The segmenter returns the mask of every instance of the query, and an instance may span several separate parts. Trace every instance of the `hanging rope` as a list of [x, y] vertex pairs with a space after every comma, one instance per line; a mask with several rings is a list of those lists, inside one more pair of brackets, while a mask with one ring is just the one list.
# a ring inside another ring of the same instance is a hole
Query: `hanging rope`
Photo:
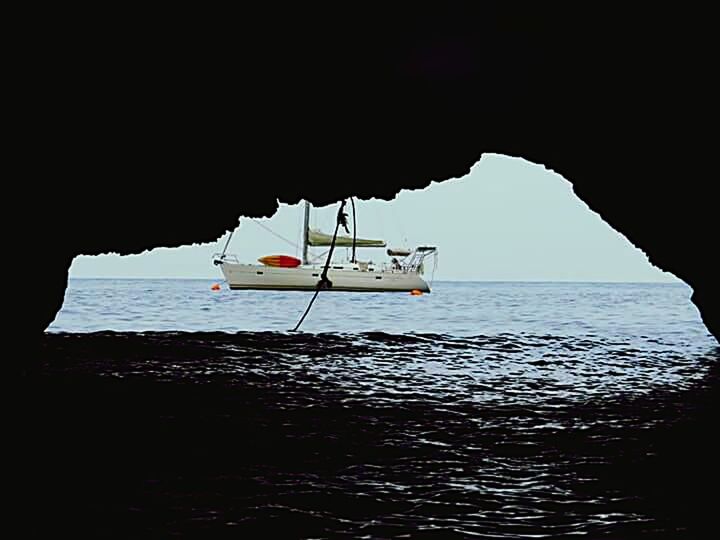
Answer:
[[321, 289], [328, 289], [332, 287], [332, 282], [328, 279], [327, 274], [334, 249], [338, 232], [340, 225], [344, 227], [345, 231], [349, 234], [347, 223], [347, 214], [343, 211], [346, 204], [346, 200], [343, 200], [337, 214], [335, 229], [326, 261], [314, 294], [305, 311], [292, 332], [296, 332], [309, 312]]

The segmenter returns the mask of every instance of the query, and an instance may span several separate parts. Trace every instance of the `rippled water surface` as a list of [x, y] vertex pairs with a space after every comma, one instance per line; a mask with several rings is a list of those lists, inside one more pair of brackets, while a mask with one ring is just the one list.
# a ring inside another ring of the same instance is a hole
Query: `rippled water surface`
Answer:
[[26, 376], [36, 452], [45, 459], [37, 475], [48, 486], [36, 495], [56, 530], [87, 531], [96, 536], [228, 535], [236, 537], [471, 538], [683, 538], [702, 533], [713, 523], [718, 447], [710, 433], [718, 428], [718, 345], [702, 324], [685, 285], [637, 284], [437, 283], [430, 295], [322, 293], [299, 334], [290, 332], [310, 297], [309, 293], [210, 291], [211, 280], [71, 280], [64, 307], [42, 341], [41, 360]]

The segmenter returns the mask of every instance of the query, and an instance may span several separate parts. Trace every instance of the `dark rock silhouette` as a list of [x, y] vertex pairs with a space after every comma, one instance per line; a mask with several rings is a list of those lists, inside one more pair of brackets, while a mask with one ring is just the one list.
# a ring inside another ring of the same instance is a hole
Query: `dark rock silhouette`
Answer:
[[348, 196], [392, 198], [401, 188], [423, 188], [431, 181], [463, 176], [485, 151], [521, 157], [554, 170], [572, 182], [577, 195], [650, 257], [651, 262], [690, 284], [707, 327], [720, 336], [714, 256], [713, 136], [716, 89], [710, 16], [667, 8], [553, 8], [484, 3], [473, 9], [458, 5], [420, 9], [415, 5], [335, 12], [308, 6], [216, 13], [67, 14], [32, 26], [24, 97], [31, 103], [21, 136], [33, 154], [25, 166], [29, 176], [46, 179], [44, 193], [53, 205], [31, 217], [41, 230], [51, 230], [58, 241], [42, 248], [48, 253], [39, 281], [35, 328], [44, 331], [61, 305], [69, 263], [77, 254], [137, 253], [149, 248], [215, 240], [242, 216], [271, 216], [278, 200], [292, 204], [304, 197], [320, 205]]
[[[549, 167], [571, 181], [578, 196], [658, 265], [694, 287], [693, 299], [710, 331], [720, 337], [720, 311], [717, 292], [713, 130], [717, 119], [716, 18], [701, 10], [595, 5], [553, 7], [484, 2], [473, 7], [447, 3], [424, 9], [415, 4], [348, 5], [335, 10], [300, 4], [237, 7], [233, 12], [179, 6], [131, 11], [45, 6], [24, 18], [7, 18], [18, 37], [11, 36], [7, 54], [19, 70], [6, 80], [20, 88], [19, 99], [5, 102], [22, 120], [9, 136], [21, 159], [21, 184], [30, 189], [34, 208], [21, 214], [32, 233], [38, 235], [41, 258], [29, 257], [36, 274], [22, 324], [37, 336], [47, 327], [62, 304], [69, 265], [77, 254], [138, 253], [150, 248], [213, 241], [237, 224], [238, 216], [270, 216], [280, 200], [292, 204], [305, 197], [320, 206], [351, 195], [390, 199], [402, 188], [423, 188], [433, 181], [463, 176], [485, 151], [515, 156]], [[20, 415], [10, 414], [10, 499], [24, 509], [21, 530], [107, 531], [107, 536], [126, 537], [157, 517], [121, 505], [140, 494], [155, 493], [158, 478], [185, 478], [147, 506], [169, 511], [186, 492], [191, 506], [194, 474], [228, 469], [243, 477], [241, 448], [255, 463], [286, 459], [290, 470], [314, 449], [342, 459], [377, 432], [342, 423], [347, 410], [336, 407], [302, 410], [319, 428], [318, 446], [277, 444], [288, 416], [259, 408], [250, 388], [217, 390], [194, 384], [167, 384], [47, 372], [39, 360], [55, 337], [44, 336], [39, 355], [17, 355], [28, 374], [16, 389]], [[717, 445], [708, 434], [717, 422], [717, 369], [712, 370], [703, 390], [693, 391], [697, 417], [672, 424], [673, 412], [639, 409], [671, 419], [658, 430], [642, 430], [628, 455], [619, 455], [605, 481], [628, 487], [675, 521], [708, 531], [717, 529], [706, 488], [717, 486]], [[85, 336], [77, 349], [55, 351], [48, 362], [59, 367], [80, 350], [101, 361], [107, 351]], [[639, 468], [632, 458], [646, 449], [659, 455]], [[243, 428], [246, 410], [259, 418], [256, 429]], [[272, 451], [254, 456], [253, 434]], [[220, 482], [207, 488], [222, 497], [228, 485]], [[180, 357], [186, 353], [185, 342], [168, 344]], [[416, 409], [417, 419], [445, 413]], [[239, 481], [231, 488], [252, 491], [253, 485]], [[335, 425], [342, 436], [330, 441]]]

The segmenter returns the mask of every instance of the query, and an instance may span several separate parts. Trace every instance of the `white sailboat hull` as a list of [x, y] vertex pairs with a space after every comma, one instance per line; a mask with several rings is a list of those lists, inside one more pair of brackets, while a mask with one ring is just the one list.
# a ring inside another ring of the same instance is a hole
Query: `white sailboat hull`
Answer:
[[[223, 262], [220, 266], [226, 281], [231, 289], [282, 290], [315, 290], [322, 271], [322, 266], [302, 266], [294, 268], [273, 267], [260, 265]], [[430, 287], [417, 272], [399, 271], [367, 271], [348, 269], [335, 269], [331, 267], [328, 271], [328, 278], [332, 283], [331, 291], [378, 292], [408, 292], [414, 290], [430, 293]]]

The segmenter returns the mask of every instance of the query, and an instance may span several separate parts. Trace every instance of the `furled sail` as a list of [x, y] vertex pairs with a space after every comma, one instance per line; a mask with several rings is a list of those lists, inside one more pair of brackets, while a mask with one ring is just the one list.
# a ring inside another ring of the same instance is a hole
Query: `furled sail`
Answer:
[[[332, 235], [327, 234], [311, 229], [308, 232], [308, 245], [313, 246], [330, 246], [332, 242]], [[386, 247], [386, 242], [382, 240], [377, 240], [356, 238], [356, 247]], [[338, 235], [335, 243], [336, 247], [352, 247], [353, 243], [353, 237], [342, 236]]]
[[403, 257], [409, 256], [412, 252], [410, 249], [398, 248], [392, 248], [387, 250], [387, 252], [388, 256]]

